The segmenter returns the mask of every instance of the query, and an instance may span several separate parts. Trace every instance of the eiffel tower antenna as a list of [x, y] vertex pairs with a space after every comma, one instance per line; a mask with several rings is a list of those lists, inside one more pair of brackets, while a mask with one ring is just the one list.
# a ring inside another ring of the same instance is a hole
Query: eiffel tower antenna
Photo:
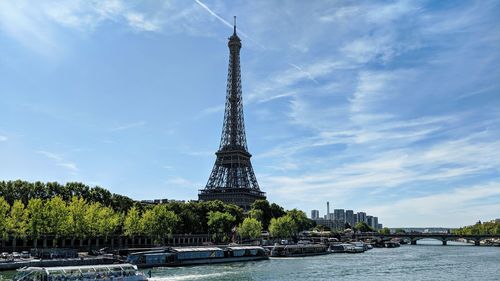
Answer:
[[240, 64], [240, 57], [241, 41], [236, 32], [236, 17], [234, 17], [234, 31], [228, 42], [229, 52], [229, 62], [226, 92], [226, 100], [223, 126], [219, 149], [216, 153], [216, 160], [210, 176], [204, 189], [199, 190], [199, 201], [220, 200], [226, 203], [236, 204], [245, 210], [249, 210], [254, 201], [260, 199], [265, 199], [265, 193], [261, 191], [254, 173], [250, 159], [251, 155], [248, 151], [244, 123], [241, 79]]

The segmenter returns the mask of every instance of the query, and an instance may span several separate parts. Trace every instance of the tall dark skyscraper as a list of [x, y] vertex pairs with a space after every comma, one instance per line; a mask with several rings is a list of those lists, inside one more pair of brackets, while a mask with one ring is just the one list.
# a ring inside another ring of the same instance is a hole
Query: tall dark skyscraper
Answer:
[[199, 200], [203, 201], [214, 200], [220, 200], [226, 203], [232, 203], [241, 207], [245, 210], [249, 210], [252, 203], [256, 200], [266, 198], [264, 193], [260, 189], [250, 161], [251, 155], [248, 151], [245, 132], [244, 122], [240, 64], [240, 57], [241, 41], [236, 32], [236, 23], [235, 21], [233, 34], [229, 39], [228, 45], [229, 49], [229, 63], [227, 81], [225, 110], [222, 134], [219, 149], [216, 153], [216, 160], [207, 184], [205, 188], [199, 191]]

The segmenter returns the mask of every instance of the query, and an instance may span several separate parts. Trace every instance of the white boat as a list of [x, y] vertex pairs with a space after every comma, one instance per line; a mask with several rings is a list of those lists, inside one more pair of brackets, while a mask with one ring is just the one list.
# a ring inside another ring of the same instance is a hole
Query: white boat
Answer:
[[368, 248], [366, 244], [360, 241], [355, 241], [357, 242], [351, 242], [350, 245], [351, 243], [354, 247], [354, 252], [357, 253], [363, 252], [367, 250], [368, 250]]
[[354, 252], [354, 247], [352, 244], [344, 243], [340, 243], [338, 244], [331, 244], [329, 248], [330, 253], [339, 253]]
[[141, 272], [138, 271], [137, 266], [129, 264], [113, 264], [111, 265], [99, 265], [77, 266], [47, 267], [27, 267], [18, 270], [18, 274], [14, 277], [13, 281], [61, 281], [65, 280], [78, 281], [97, 281], [101, 280], [130, 281], [145, 281], [149, 279]]

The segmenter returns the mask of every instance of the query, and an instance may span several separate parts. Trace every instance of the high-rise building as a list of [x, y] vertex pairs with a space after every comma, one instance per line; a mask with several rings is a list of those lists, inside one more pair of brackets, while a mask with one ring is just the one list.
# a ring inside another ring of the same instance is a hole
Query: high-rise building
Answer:
[[354, 214], [353, 210], [346, 210], [345, 213], [345, 220], [351, 227], [355, 226], [354, 215]]
[[311, 219], [316, 220], [314, 219], [319, 219], [319, 210], [312, 210], [311, 213]]
[[375, 230], [379, 230], [380, 228], [378, 226], [379, 222], [378, 224], [378, 217], [375, 217], [374, 215], [373, 220], [373, 227]]
[[344, 209], [334, 209], [334, 220], [338, 222], [343, 222], [347, 221], [345, 219], [345, 214]]
[[357, 215], [357, 220], [358, 222], [362, 222], [366, 223], [367, 222], [366, 213], [364, 212], [358, 212]]
[[326, 219], [329, 219], [330, 209], [329, 201], [327, 201], [327, 208]]
[[377, 227], [379, 230], [383, 229], [383, 224], [378, 223], [380, 224], [377, 225]]
[[229, 65], [226, 92], [226, 98], [224, 120], [221, 140], [219, 148], [216, 154], [216, 160], [205, 188], [199, 191], [199, 201], [221, 200], [225, 203], [236, 204], [245, 210], [249, 210], [252, 203], [256, 200], [266, 198], [264, 193], [260, 189], [250, 161], [251, 155], [248, 151], [244, 124], [242, 92], [240, 65], [240, 57], [241, 41], [236, 32], [236, 24], [235, 22], [233, 35], [229, 39], [228, 45], [229, 49]]
[[374, 228], [374, 223], [373, 216], [369, 215], [367, 215], [366, 218], [366, 222], [368, 225], [369, 226], [373, 228]]

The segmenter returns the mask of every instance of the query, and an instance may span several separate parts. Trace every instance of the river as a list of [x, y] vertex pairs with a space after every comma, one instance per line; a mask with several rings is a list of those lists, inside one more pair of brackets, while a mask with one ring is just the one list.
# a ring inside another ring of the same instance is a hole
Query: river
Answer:
[[[297, 258], [275, 258], [265, 261], [172, 268], [157, 268], [152, 270], [152, 280], [202, 280], [206, 281], [255, 280], [297, 281], [302, 280], [312, 281], [321, 280], [401, 280], [405, 281], [428, 280], [500, 280], [500, 247], [474, 246], [456, 242], [449, 242], [448, 246], [441, 246], [441, 242], [433, 240], [420, 240], [418, 245], [404, 245], [399, 248], [381, 249], [376, 248], [367, 252], [358, 254], [334, 254], [321, 256]], [[12, 275], [8, 273], [3, 273], [4, 280]]]

